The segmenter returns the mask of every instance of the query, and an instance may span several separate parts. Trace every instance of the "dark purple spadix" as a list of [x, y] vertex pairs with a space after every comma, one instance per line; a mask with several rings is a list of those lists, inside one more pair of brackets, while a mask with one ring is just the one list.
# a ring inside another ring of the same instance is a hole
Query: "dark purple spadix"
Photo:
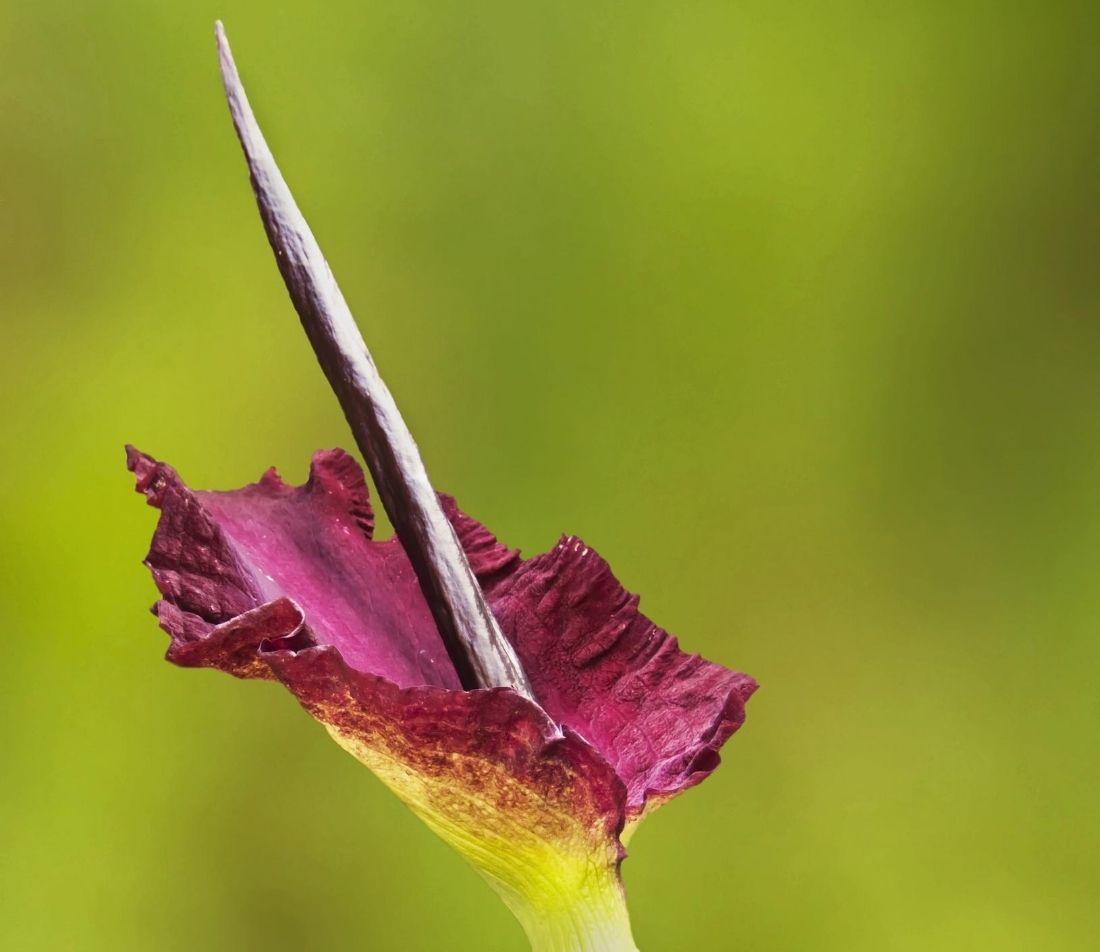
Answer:
[[232, 118], [245, 155], [261, 217], [283, 279], [320, 364], [334, 390], [377, 487], [381, 501], [410, 560], [447, 650], [465, 688], [509, 687], [532, 699], [532, 690], [514, 650], [501, 633], [431, 485], [417, 447], [389, 391], [381, 377], [318, 244], [298, 208], [255, 119], [236, 68], [221, 22], [216, 27], [221, 71]]

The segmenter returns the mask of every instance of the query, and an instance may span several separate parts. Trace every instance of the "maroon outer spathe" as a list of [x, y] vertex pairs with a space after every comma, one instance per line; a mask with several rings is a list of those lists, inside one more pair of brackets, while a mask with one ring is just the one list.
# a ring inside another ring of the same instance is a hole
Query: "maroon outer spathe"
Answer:
[[[314, 716], [345, 737], [361, 737], [416, 769], [439, 772], [456, 763], [489, 764], [571, 813], [587, 817], [613, 838], [626, 822], [705, 778], [719, 764], [718, 749], [744, 721], [744, 705], [757, 686], [753, 679], [679, 650], [675, 639], [638, 611], [638, 598], [623, 589], [604, 560], [575, 537], [565, 537], [549, 552], [525, 561], [444, 496], [443, 505], [502, 630], [517, 651], [538, 700], [537, 705], [508, 689], [463, 691], [399, 540], [374, 541], [373, 516], [362, 471], [352, 458], [340, 450], [315, 453], [307, 483], [288, 487], [272, 469], [258, 482], [231, 492], [191, 491], [170, 467], [128, 447], [128, 463], [149, 503], [162, 511], [147, 560], [162, 597], [153, 610], [171, 639], [167, 658], [180, 665], [214, 667], [237, 676], [279, 679]], [[488, 775], [466, 779], [492, 785]]]

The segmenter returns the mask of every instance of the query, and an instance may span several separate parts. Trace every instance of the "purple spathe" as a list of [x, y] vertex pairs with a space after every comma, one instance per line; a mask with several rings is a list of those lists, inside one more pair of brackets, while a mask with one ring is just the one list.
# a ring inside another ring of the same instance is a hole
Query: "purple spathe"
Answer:
[[449, 751], [475, 748], [500, 766], [543, 781], [607, 820], [607, 833], [705, 778], [718, 764], [718, 749], [744, 721], [744, 705], [756, 687], [753, 679], [679, 650], [676, 640], [639, 612], [637, 597], [623, 590], [605, 561], [575, 537], [563, 538], [553, 550], [525, 561], [444, 496], [442, 504], [501, 629], [516, 650], [536, 694], [537, 705], [506, 688], [463, 692], [408, 559], [397, 539], [373, 540], [373, 516], [362, 472], [353, 458], [338, 450], [315, 453], [306, 484], [290, 487], [271, 469], [258, 482], [231, 492], [191, 491], [171, 468], [129, 447], [128, 462], [140, 490], [161, 513], [147, 561], [162, 596], [154, 611], [171, 638], [168, 659], [183, 666], [215, 667], [237, 676], [280, 679], [325, 725], [354, 733], [366, 724], [398, 739], [402, 757], [438, 758]]

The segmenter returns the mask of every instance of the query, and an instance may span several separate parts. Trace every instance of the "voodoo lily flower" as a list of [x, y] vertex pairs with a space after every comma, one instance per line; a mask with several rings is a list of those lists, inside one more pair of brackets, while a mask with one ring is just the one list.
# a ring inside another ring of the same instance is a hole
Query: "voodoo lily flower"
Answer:
[[153, 610], [171, 639], [168, 660], [184, 667], [214, 667], [236, 676], [280, 681], [339, 744], [367, 766], [437, 833], [480, 871], [519, 918], [536, 950], [634, 950], [619, 873], [624, 839], [645, 814], [706, 777], [719, 765], [718, 749], [744, 720], [744, 705], [756, 686], [753, 679], [680, 651], [674, 638], [647, 619], [601, 557], [574, 537], [563, 538], [550, 552], [525, 560], [431, 486], [411, 437], [361, 338], [346, 304], [259, 131], [219, 24], [219, 52], [231, 113], [246, 156], [261, 216], [285, 282], [322, 367], [333, 385], [397, 535], [385, 541], [373, 540], [374, 517], [362, 470], [343, 450], [317, 452], [304, 486], [289, 486], [271, 469], [258, 482], [230, 492], [191, 491], [171, 467], [129, 447], [128, 462], [140, 490], [161, 513], [147, 561], [162, 597]]

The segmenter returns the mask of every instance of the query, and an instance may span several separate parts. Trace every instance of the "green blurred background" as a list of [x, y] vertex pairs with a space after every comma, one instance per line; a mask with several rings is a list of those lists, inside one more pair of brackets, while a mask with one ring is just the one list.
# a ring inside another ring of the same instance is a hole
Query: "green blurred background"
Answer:
[[1096, 3], [520, 2], [173, 3], [5, 3], [0, 9], [0, 435], [0, 599], [6, 631], [0, 677], [0, 947], [15, 950], [521, 950], [522, 932], [487, 887], [275, 686], [174, 668], [160, 660], [167, 641], [146, 611], [155, 591], [141, 563], [155, 521], [122, 466], [125, 440], [174, 463], [196, 487], [236, 487], [272, 464], [299, 481], [312, 449], [352, 442], [288, 303], [266, 245], [219, 88], [211, 23], [223, 17], [260, 118], [419, 441], [436, 483], [529, 554], [570, 530], [601, 550], [650, 613], [692, 649], [757, 676], [763, 685], [716, 775], [644, 825], [624, 869], [639, 946], [655, 950], [1061, 950], [1096, 948], [1100, 878], [1097, 750], [1100, 346], [1100, 105]]

